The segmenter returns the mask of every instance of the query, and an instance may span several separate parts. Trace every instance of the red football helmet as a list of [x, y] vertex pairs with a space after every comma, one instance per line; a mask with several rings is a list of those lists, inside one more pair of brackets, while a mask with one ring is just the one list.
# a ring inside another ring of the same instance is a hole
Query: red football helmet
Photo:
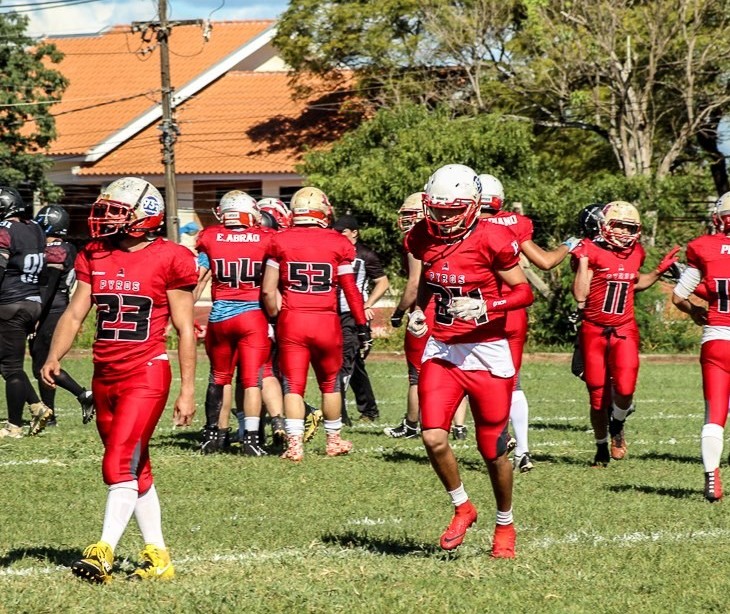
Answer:
[[165, 209], [163, 199], [159, 191], [150, 183], [140, 178], [126, 177], [114, 181], [103, 190], [93, 205], [88, 220], [88, 224], [91, 237], [96, 238], [122, 234], [134, 237], [140, 237], [161, 227], [164, 222]]
[[431, 176], [427, 184], [423, 200], [425, 215], [429, 231], [433, 236], [443, 239], [458, 239], [464, 236], [471, 228], [477, 219], [480, 205], [481, 186], [479, 178], [472, 169], [464, 165], [453, 164], [441, 167]]
[[304, 187], [297, 191], [292, 197], [290, 205], [292, 212], [292, 225], [315, 225], [325, 228], [330, 226], [334, 217], [334, 211], [327, 197], [323, 191], [314, 187]]
[[729, 192], [722, 195], [717, 201], [714, 208], [712, 216], [712, 220], [715, 227], [719, 233], [730, 234], [730, 192]]
[[292, 213], [287, 207], [283, 201], [279, 199], [270, 197], [259, 200], [257, 204], [259, 211], [267, 213], [272, 216], [279, 228], [289, 228], [292, 224]]

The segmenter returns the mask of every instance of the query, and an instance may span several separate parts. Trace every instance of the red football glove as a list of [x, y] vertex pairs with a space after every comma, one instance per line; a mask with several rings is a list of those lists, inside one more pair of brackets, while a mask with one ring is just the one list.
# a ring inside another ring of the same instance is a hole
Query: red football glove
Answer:
[[680, 246], [675, 246], [670, 252], [665, 255], [658, 265], [656, 269], [658, 275], [661, 275], [667, 271], [674, 263], [678, 262], [679, 258], [676, 256], [680, 249]]

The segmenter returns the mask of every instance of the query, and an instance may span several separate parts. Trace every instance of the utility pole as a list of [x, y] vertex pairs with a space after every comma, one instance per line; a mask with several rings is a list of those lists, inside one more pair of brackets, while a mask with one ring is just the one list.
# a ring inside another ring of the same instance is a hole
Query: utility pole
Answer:
[[173, 115], [172, 97], [174, 92], [171, 81], [169, 54], [169, 37], [173, 27], [180, 25], [202, 24], [202, 20], [184, 20], [171, 22], [167, 21], [167, 0], [158, 0], [158, 12], [159, 22], [132, 22], [132, 32], [142, 32], [142, 37], [145, 42], [150, 42], [152, 33], [156, 37], [160, 50], [161, 94], [162, 122], [158, 127], [161, 132], [160, 141], [162, 145], [162, 162], [164, 166], [165, 178], [166, 226], [167, 239], [175, 243], [179, 243], [179, 224], [175, 175], [175, 157], [174, 146], [180, 132]]

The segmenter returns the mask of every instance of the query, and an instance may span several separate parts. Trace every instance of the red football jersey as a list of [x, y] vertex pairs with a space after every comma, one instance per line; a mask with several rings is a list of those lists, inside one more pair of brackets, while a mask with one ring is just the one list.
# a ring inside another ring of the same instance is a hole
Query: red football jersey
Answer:
[[426, 221], [419, 221], [406, 237], [406, 248], [423, 263], [423, 276], [434, 296], [436, 313], [434, 328], [430, 332], [436, 339], [445, 343], [475, 343], [505, 338], [505, 312], [488, 313], [477, 321], [466, 321], [454, 318], [446, 311], [453, 297], [466, 296], [488, 300], [498, 299], [503, 296], [501, 279], [497, 277], [495, 271], [506, 270], [518, 265], [519, 245], [514, 233], [506, 227], [500, 225], [480, 223], [461, 241], [449, 245], [433, 237], [428, 231]]
[[122, 375], [166, 351], [165, 333], [170, 314], [166, 291], [196, 286], [198, 273], [195, 255], [186, 247], [158, 238], [145, 248], [131, 253], [114, 247], [103, 241], [93, 241], [78, 253], [75, 266], [78, 280], [91, 285], [93, 301], [97, 308], [96, 337], [92, 347], [96, 373], [105, 376]]
[[702, 276], [702, 282], [705, 286], [707, 292], [705, 297], [708, 302], [708, 325], [713, 326], [730, 326], [730, 237], [721, 233], [713, 235], [706, 235], [695, 239], [688, 244], [686, 254], [688, 265], [699, 270]]
[[257, 227], [241, 228], [228, 228], [221, 224], [208, 227], [201, 232], [196, 249], [208, 256], [212, 275], [211, 290], [213, 300], [259, 301], [261, 280], [263, 271], [263, 262], [269, 243], [276, 232], [268, 228]]
[[524, 215], [518, 213], [505, 211], [501, 210], [491, 217], [485, 218], [481, 218], [481, 220], [490, 223], [509, 227], [517, 237], [519, 243], [521, 244], [525, 241], [532, 239], [534, 229], [533, 224], [530, 218]]
[[338, 306], [338, 276], [344, 274], [353, 273], [352, 264], [355, 257], [355, 247], [348, 239], [335, 230], [316, 227], [293, 227], [274, 235], [270, 243], [267, 258], [278, 265], [280, 273], [279, 287], [282, 295], [282, 309], [337, 312]]
[[584, 239], [581, 245], [573, 252], [572, 257], [575, 261], [582, 257], [587, 257], [589, 261], [589, 268], [594, 271], [583, 316], [587, 320], [596, 324], [606, 326], [619, 326], [635, 321], [634, 310], [634, 287], [638, 280], [645, 257], [644, 248], [638, 243], [631, 249], [619, 251], [605, 248], [589, 239]]

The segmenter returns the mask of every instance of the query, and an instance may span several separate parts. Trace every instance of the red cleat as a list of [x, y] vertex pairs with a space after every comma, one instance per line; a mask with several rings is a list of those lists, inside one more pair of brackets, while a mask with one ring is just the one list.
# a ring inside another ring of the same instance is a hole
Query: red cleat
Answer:
[[477, 511], [472, 502], [468, 500], [464, 503], [455, 507], [455, 513], [448, 527], [441, 536], [440, 543], [441, 548], [448, 551], [454, 550], [460, 546], [464, 539], [467, 529], [473, 525], [476, 521], [478, 516]]
[[513, 524], [507, 525], [496, 525], [494, 533], [491, 557], [496, 558], [515, 558], [515, 552], [516, 532]]
[[720, 476], [719, 468], [711, 472], [705, 472], [705, 482], [704, 497], [710, 502], [714, 502], [718, 501], [723, 497], [723, 493]]

